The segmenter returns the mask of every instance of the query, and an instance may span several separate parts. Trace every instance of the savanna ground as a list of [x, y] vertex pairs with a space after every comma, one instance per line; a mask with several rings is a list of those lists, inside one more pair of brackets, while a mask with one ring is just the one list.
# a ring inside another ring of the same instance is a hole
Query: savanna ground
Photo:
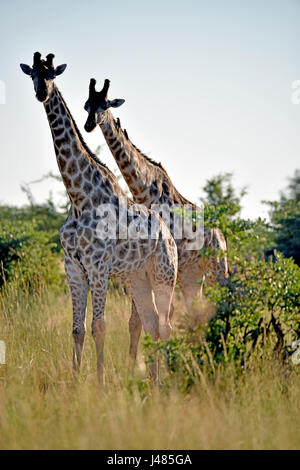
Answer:
[[[187, 394], [178, 388], [175, 381], [167, 389], [152, 390], [146, 378], [141, 350], [135, 375], [128, 374], [128, 350], [129, 338], [127, 325], [130, 309], [129, 299], [126, 295], [109, 294], [107, 305], [107, 336], [105, 348], [106, 376], [106, 392], [99, 390], [95, 374], [95, 352], [91, 333], [87, 334], [82, 371], [78, 380], [74, 379], [71, 366], [72, 345], [71, 324], [72, 313], [69, 295], [63, 294], [57, 296], [46, 292], [42, 297], [29, 298], [11, 291], [9, 296], [2, 295], [0, 324], [2, 335], [7, 345], [7, 365], [2, 370], [0, 385], [0, 448], [5, 449], [296, 449], [300, 447], [300, 378], [299, 369], [286, 370], [279, 361], [268, 358], [256, 362], [245, 372], [237, 371], [235, 363], [228, 363], [217, 370], [213, 379], [206, 370], [202, 370], [192, 391]], [[88, 311], [88, 323], [91, 319], [90, 305]]]
[[[106, 390], [100, 390], [96, 378], [95, 349], [90, 330], [91, 318], [90, 299], [88, 306], [86, 339], [81, 374], [75, 378], [72, 371], [72, 314], [71, 301], [62, 268], [62, 255], [58, 239], [58, 228], [65, 217], [50, 204], [42, 206], [31, 205], [23, 209], [1, 207], [0, 240], [0, 339], [6, 342], [6, 365], [0, 366], [0, 449], [300, 449], [300, 365], [294, 365], [291, 359], [293, 341], [300, 338], [300, 319], [299, 310], [300, 272], [297, 258], [299, 239], [299, 185], [295, 196], [272, 205], [271, 225], [261, 221], [244, 221], [238, 215], [239, 199], [229, 184], [224, 194], [224, 179], [217, 178], [206, 187], [208, 196], [216, 195], [223, 200], [205, 207], [207, 222], [221, 227], [229, 242], [229, 255], [232, 268], [231, 278], [226, 286], [205, 287], [205, 302], [194, 306], [193, 314], [187, 315], [178, 290], [175, 299], [174, 336], [165, 344], [156, 345], [147, 337], [142, 337], [135, 371], [131, 372], [128, 364], [130, 299], [119, 284], [110, 283], [106, 309], [107, 330], [105, 348]], [[156, 356], [160, 356], [161, 366], [160, 385], [152, 388], [147, 376], [147, 363]], [[199, 324], [200, 308], [213, 317], [204, 327]]]

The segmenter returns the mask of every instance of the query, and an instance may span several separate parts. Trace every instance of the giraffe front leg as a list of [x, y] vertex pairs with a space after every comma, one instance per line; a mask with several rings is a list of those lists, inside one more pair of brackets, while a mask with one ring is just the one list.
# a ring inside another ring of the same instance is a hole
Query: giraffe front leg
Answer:
[[73, 313], [73, 369], [77, 372], [79, 372], [82, 357], [84, 342], [86, 327], [85, 323], [86, 317], [86, 310], [88, 287], [87, 275], [79, 266], [67, 257], [65, 260], [65, 268], [70, 289], [72, 301]]
[[131, 315], [129, 321], [130, 344], [129, 355], [130, 353], [130, 365], [133, 370], [136, 361], [138, 346], [142, 328], [142, 323], [138, 313], [134, 302], [132, 298], [132, 306]]
[[99, 269], [92, 274], [90, 282], [93, 310], [92, 331], [92, 335], [95, 342], [97, 361], [97, 372], [98, 380], [101, 386], [105, 386], [104, 361], [104, 351], [105, 329], [105, 320], [104, 316], [108, 282], [108, 271]]

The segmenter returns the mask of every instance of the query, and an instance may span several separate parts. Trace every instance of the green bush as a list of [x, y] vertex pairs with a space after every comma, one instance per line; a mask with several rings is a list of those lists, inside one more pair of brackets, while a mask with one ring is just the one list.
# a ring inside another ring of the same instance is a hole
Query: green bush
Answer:
[[248, 367], [251, 362], [252, 357], [261, 357], [267, 354], [271, 354], [283, 360], [287, 359], [291, 350], [291, 345], [294, 340], [300, 338], [300, 268], [290, 259], [286, 259], [276, 252], [276, 261], [253, 260], [240, 262], [237, 270], [224, 286], [217, 285], [206, 289], [207, 296], [216, 306], [215, 316], [205, 327], [198, 325], [191, 327], [183, 321], [181, 325], [181, 331], [165, 343], [155, 343], [147, 336], [144, 342], [144, 348], [148, 362], [159, 356], [169, 372], [168, 378], [174, 376], [184, 389], [190, 388], [201, 376], [201, 370], [206, 367], [213, 375], [218, 366], [230, 362], [234, 362], [240, 365], [241, 370]]
[[59, 238], [58, 224], [61, 220], [61, 216], [55, 217], [54, 210], [52, 214], [45, 208], [32, 208], [22, 209], [3, 207], [0, 210], [1, 221], [0, 226], [0, 287], [9, 282], [15, 282], [17, 286], [23, 289], [35, 290], [47, 285], [58, 288], [62, 285], [62, 271], [60, 267], [62, 259]]
[[210, 299], [216, 301], [216, 316], [211, 320], [206, 333], [206, 338], [215, 361], [235, 359], [245, 364], [252, 353], [259, 350], [263, 355], [263, 349], [266, 344], [274, 350], [286, 353], [290, 344], [300, 336], [300, 268], [290, 259], [285, 259], [277, 252], [275, 262], [271, 261], [256, 260], [240, 262], [238, 271], [228, 281], [225, 286], [210, 288], [208, 294]]
[[[210, 228], [217, 227], [221, 229], [227, 241], [227, 257], [229, 262], [230, 276], [223, 285], [217, 284], [211, 287], [204, 286], [204, 293], [209, 304], [202, 304], [201, 308], [214, 308], [215, 314], [208, 324], [204, 326], [187, 314], [182, 318], [180, 331], [165, 343], [154, 344], [148, 336], [144, 343], [146, 357], [149, 362], [159, 355], [169, 374], [165, 377], [167, 383], [171, 376], [177, 380], [182, 388], [187, 389], [198, 380], [205, 368], [213, 376], [217, 369], [228, 363], [232, 363], [241, 371], [247, 369], [254, 358], [271, 357], [284, 361], [288, 359], [293, 341], [300, 338], [300, 275], [298, 246], [299, 230], [299, 172], [291, 179], [289, 199], [283, 195], [278, 203], [270, 203], [272, 209], [270, 223], [260, 219], [253, 221], [240, 218], [241, 202], [245, 189], [237, 194], [231, 183], [231, 174], [220, 175], [208, 181], [204, 189], [207, 198], [202, 198], [204, 205], [204, 224]], [[211, 256], [211, 251], [202, 249], [202, 256]], [[280, 253], [273, 248], [280, 248]]]

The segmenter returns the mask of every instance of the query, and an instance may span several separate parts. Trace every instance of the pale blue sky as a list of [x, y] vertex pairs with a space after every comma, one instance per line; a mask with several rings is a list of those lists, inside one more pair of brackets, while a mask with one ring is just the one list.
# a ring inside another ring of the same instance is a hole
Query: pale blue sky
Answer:
[[[196, 203], [206, 179], [220, 172], [234, 172], [234, 183], [239, 187], [247, 185], [250, 192], [244, 200], [244, 216], [254, 217], [267, 214], [261, 199], [276, 199], [299, 163], [300, 147], [300, 105], [291, 104], [291, 83], [300, 78], [300, 0], [142, 0], [104, 1], [54, 0], [47, 2], [32, 0], [0, 0], [1, 29], [0, 79], [6, 84], [6, 104], [0, 104], [1, 137], [0, 142], [0, 199], [2, 203], [21, 204], [27, 202], [19, 184], [37, 179], [49, 171], [58, 172], [51, 136], [43, 106], [35, 99], [32, 82], [19, 68], [20, 61], [32, 65], [32, 52], [39, 51], [44, 55], [52, 51], [56, 56], [55, 64], [68, 63], [66, 71], [56, 82], [88, 144], [92, 150], [105, 141], [99, 128], [92, 134], [86, 134], [83, 128], [86, 116], [83, 106], [87, 96], [89, 79], [95, 76], [100, 87], [105, 78], [111, 79], [110, 98], [125, 98], [125, 105], [114, 111], [134, 143], [155, 160], [161, 161], [178, 189], [186, 197]], [[56, 198], [60, 190], [58, 183], [32, 186], [37, 201], [44, 200], [51, 187]], [[105, 145], [100, 158], [113, 170], [117, 166]]]

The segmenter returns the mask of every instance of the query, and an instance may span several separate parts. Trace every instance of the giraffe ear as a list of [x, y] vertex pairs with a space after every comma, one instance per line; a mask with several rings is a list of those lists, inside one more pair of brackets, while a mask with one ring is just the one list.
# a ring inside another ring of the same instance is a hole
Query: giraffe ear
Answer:
[[61, 64], [63, 65], [59, 65], [58, 68], [57, 66], [54, 72], [54, 75], [55, 77], [61, 75], [65, 70], [67, 66], [67, 64]]
[[28, 65], [24, 64], [20, 64], [21, 69], [25, 74], [30, 76], [32, 72], [32, 68]]
[[124, 99], [115, 99], [107, 102], [108, 106], [108, 107], [112, 107], [116, 108], [122, 105], [125, 101]]

